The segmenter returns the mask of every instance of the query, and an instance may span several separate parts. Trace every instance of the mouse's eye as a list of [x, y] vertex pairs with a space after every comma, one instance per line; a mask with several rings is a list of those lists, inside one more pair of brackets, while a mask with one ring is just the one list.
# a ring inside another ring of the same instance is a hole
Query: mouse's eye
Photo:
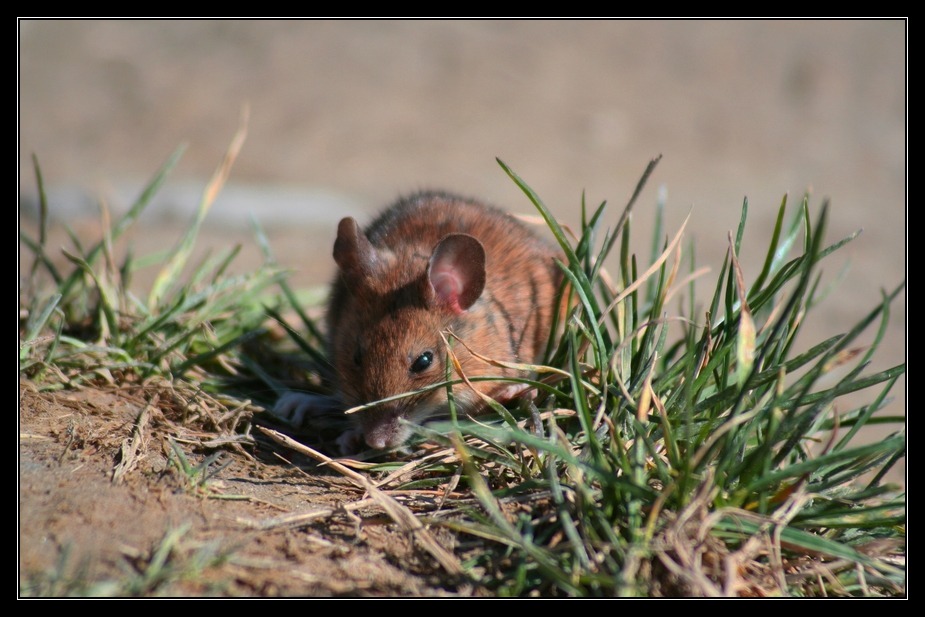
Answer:
[[415, 373], [419, 373], [429, 368], [432, 364], [434, 359], [434, 355], [432, 351], [425, 351], [415, 359], [410, 368], [411, 372]]

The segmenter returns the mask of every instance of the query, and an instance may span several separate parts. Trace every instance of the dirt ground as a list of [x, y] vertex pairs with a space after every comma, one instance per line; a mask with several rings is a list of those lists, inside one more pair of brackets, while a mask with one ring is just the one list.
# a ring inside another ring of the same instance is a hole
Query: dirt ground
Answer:
[[[103, 199], [118, 213], [178, 143], [190, 145], [167, 189], [177, 188], [120, 247], [143, 255], [173, 243], [188, 221], [200, 190], [232, 137], [243, 103], [250, 107], [249, 136], [224, 197], [216, 204], [203, 232], [203, 246], [244, 245], [238, 267], [248, 269], [259, 259], [243, 211], [257, 215], [297, 288], [325, 284], [332, 270], [330, 243], [339, 216], [366, 218], [401, 192], [438, 187], [484, 198], [520, 213], [531, 207], [494, 161], [499, 156], [522, 175], [565, 223], [577, 223], [582, 189], [592, 205], [606, 198], [619, 210], [651, 156], [665, 156], [642, 199], [634, 230], [647, 239], [658, 187], [666, 189], [669, 234], [692, 212], [688, 236], [696, 242], [698, 263], [718, 267], [746, 195], [750, 202], [745, 273], [754, 276], [781, 196], [812, 190], [811, 207], [832, 198], [831, 240], [865, 229], [825, 271], [844, 280], [813, 321], [814, 342], [850, 327], [906, 276], [906, 25], [903, 21], [705, 22], [523, 22], [27, 21], [19, 23], [20, 227], [34, 230], [35, 183], [30, 156], [38, 155], [52, 201], [52, 215], [84, 237], [99, 238], [96, 202]], [[127, 594], [179, 596], [479, 596], [488, 591], [448, 574], [412, 533], [390, 523], [373, 504], [352, 512], [341, 506], [364, 499], [363, 491], [254, 431], [255, 447], [223, 454], [229, 463], [216, 478], [215, 492], [241, 499], [207, 498], [184, 486], [168, 461], [170, 422], [165, 410], [151, 410], [144, 457], [116, 483], [112, 474], [145, 406], [131, 388], [38, 394], [28, 381], [19, 381], [19, 594]], [[883, 349], [871, 372], [906, 361], [905, 294], [895, 306]], [[310, 523], [262, 528], [287, 514], [320, 512]], [[901, 379], [887, 413], [905, 413], [907, 380]], [[462, 539], [433, 530], [443, 548], [463, 554]], [[892, 480], [905, 484], [905, 467], [899, 465]], [[167, 547], [171, 557], [163, 568], [159, 560]]]
[[[24, 595], [109, 595], [202, 596], [467, 596], [480, 593], [472, 584], [449, 575], [415, 543], [413, 534], [397, 529], [372, 505], [352, 510], [346, 505], [363, 500], [363, 492], [335, 473], [325, 471], [265, 438], [257, 437], [256, 458], [226, 453], [228, 466], [208, 484], [212, 499], [184, 484], [168, 462], [165, 426], [155, 416], [143, 438], [143, 456], [132, 471], [113, 481], [115, 462], [120, 460], [124, 441], [132, 436], [145, 402], [128, 391], [91, 389], [56, 395], [36, 395], [25, 382], [20, 389], [20, 586]], [[321, 514], [308, 523], [284, 523], [282, 516], [309, 513]], [[157, 568], [157, 551], [170, 546], [168, 567]], [[459, 543], [448, 533], [433, 532], [450, 551]]]

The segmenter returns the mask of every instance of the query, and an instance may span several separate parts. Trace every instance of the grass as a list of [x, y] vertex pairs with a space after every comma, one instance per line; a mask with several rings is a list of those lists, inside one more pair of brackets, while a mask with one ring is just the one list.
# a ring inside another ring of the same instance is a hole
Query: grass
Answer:
[[[501, 596], [893, 596], [905, 594], [905, 495], [882, 478], [905, 453], [904, 418], [879, 414], [905, 365], [871, 373], [868, 367], [884, 336], [892, 303], [905, 284], [886, 292], [850, 331], [806, 346], [801, 328], [823, 294], [819, 263], [853, 238], [827, 243], [828, 204], [813, 212], [805, 197], [789, 216], [783, 199], [758, 277], [746, 282], [739, 263], [749, 210], [746, 201], [726, 256], [705, 296], [698, 287], [703, 277], [680, 230], [663, 240], [660, 203], [651, 251], [645, 262], [630, 251], [631, 210], [655, 164], [653, 160], [615, 225], [609, 228], [606, 204], [582, 210], [581, 229], [574, 236], [561, 226], [530, 187], [502, 162], [501, 166], [537, 208], [561, 248], [571, 301], [551, 336], [547, 361], [532, 382], [540, 396], [514, 410], [492, 404], [497, 414], [418, 428], [419, 435], [440, 447], [411, 458], [366, 467], [378, 490], [436, 488], [445, 498], [413, 511], [426, 523], [446, 526], [466, 539], [457, 552], [467, 577]], [[88, 247], [72, 233], [71, 272], [61, 273], [45, 246], [48, 207], [37, 162], [40, 203], [39, 238], [21, 237], [35, 257], [20, 310], [20, 373], [46, 390], [91, 384], [133, 384], [172, 409], [171, 461], [192, 492], [204, 492], [215, 455], [198, 465], [189, 462], [177, 442], [247, 454], [253, 395], [268, 403], [284, 388], [283, 361], [294, 345], [315, 367], [303, 377], [312, 389], [325, 390], [323, 336], [286, 282], [260, 229], [254, 231], [267, 259], [259, 270], [242, 276], [227, 273], [237, 248], [194, 264], [189, 261], [198, 231], [241, 145], [241, 132], [207, 189], [187, 234], [159, 262], [160, 274], [144, 299], [130, 293], [131, 273], [148, 262], [130, 257], [116, 264], [112, 244], [136, 221], [181, 155], [172, 156], [124, 216], [113, 222], [103, 210], [103, 240]], [[895, 423], [897, 432], [877, 442], [858, 445], [857, 431], [874, 423]], [[845, 409], [844, 395], [861, 390], [871, 393], [868, 403]], [[266, 335], [279, 324], [290, 334], [289, 349]], [[875, 338], [865, 349], [858, 340], [869, 329]], [[283, 316], [291, 311], [301, 323], [292, 327]]]
[[[225, 383], [239, 372], [235, 364], [244, 345], [266, 334], [266, 307], [277, 300], [277, 289], [285, 274], [269, 261], [253, 272], [241, 275], [228, 274], [240, 245], [191, 263], [196, 237], [206, 215], [224, 183], [245, 136], [242, 128], [206, 189], [189, 229], [173, 248], [158, 256], [136, 259], [130, 252], [117, 264], [112, 246], [138, 219], [181, 157], [183, 147], [173, 153], [123, 216], [113, 221], [105, 205], [101, 205], [101, 239], [89, 247], [68, 228], [73, 247], [61, 250], [73, 268], [63, 275], [45, 246], [49, 217], [41, 170], [35, 160], [39, 199], [38, 239], [21, 234], [21, 242], [33, 252], [34, 260], [20, 298], [20, 374], [47, 390], [106, 384], [116, 386], [134, 385], [175, 413], [175, 432], [194, 421], [232, 441], [247, 427], [253, 404], [225, 393]], [[160, 269], [145, 299], [132, 292], [132, 275], [140, 269], [155, 266]], [[258, 227], [257, 238], [266, 242]]]
[[[543, 215], [566, 257], [562, 267], [572, 286], [575, 307], [563, 319], [550, 364], [569, 371], [568, 380], [544, 384], [543, 422], [467, 426], [461, 431], [479, 441], [452, 440], [482, 509], [452, 527], [507, 547], [479, 561], [504, 595], [891, 595], [904, 593], [905, 571], [894, 553], [904, 552], [905, 500], [895, 486], [882, 485], [883, 476], [906, 451], [903, 430], [875, 443], [855, 446], [856, 431], [872, 422], [904, 423], [901, 417], [875, 417], [905, 365], [870, 374], [864, 373], [886, 330], [890, 304], [904, 286], [889, 291], [853, 329], [796, 353], [796, 342], [806, 316], [820, 298], [819, 262], [853, 238], [826, 244], [827, 204], [814, 219], [805, 197], [788, 223], [783, 199], [760, 274], [747, 286], [738, 262], [748, 211], [747, 202], [705, 311], [697, 309], [693, 263], [685, 271], [678, 237], [653, 246], [651, 265], [643, 266], [629, 251], [631, 200], [614, 230], [602, 231], [604, 204], [583, 219], [581, 236], [570, 239], [532, 189], [502, 163], [503, 167]], [[862, 389], [873, 389], [873, 401], [854, 409], [839, 409], [840, 396]], [[619, 241], [618, 274], [611, 282], [600, 265]], [[683, 289], [688, 292], [679, 315], [669, 317], [670, 299]], [[867, 349], [856, 347], [860, 333], [877, 325], [875, 340]]]

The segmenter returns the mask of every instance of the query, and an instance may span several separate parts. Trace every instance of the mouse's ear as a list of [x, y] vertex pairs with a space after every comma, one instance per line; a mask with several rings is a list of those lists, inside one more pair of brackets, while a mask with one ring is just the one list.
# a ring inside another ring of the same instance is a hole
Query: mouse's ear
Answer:
[[445, 236], [435, 247], [429, 261], [427, 276], [429, 283], [426, 294], [428, 299], [445, 306], [456, 313], [461, 313], [470, 308], [480, 296], [484, 289], [486, 278], [485, 251], [480, 241], [470, 235], [457, 233]]
[[338, 233], [333, 250], [333, 257], [345, 276], [354, 281], [368, 280], [375, 276], [378, 269], [379, 258], [377, 252], [361, 229], [353, 217], [345, 217], [339, 222]]

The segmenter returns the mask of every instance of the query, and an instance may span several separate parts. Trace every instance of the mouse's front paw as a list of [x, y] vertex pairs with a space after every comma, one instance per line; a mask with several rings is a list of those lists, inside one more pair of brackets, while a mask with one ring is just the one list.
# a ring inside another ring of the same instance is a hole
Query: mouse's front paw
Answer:
[[290, 391], [283, 394], [269, 411], [274, 417], [295, 427], [302, 427], [308, 418], [331, 412], [332, 407], [334, 403], [330, 397], [317, 394]]
[[364, 450], [365, 444], [363, 437], [363, 431], [358, 426], [345, 431], [335, 440], [342, 456], [349, 456], [354, 455]]

